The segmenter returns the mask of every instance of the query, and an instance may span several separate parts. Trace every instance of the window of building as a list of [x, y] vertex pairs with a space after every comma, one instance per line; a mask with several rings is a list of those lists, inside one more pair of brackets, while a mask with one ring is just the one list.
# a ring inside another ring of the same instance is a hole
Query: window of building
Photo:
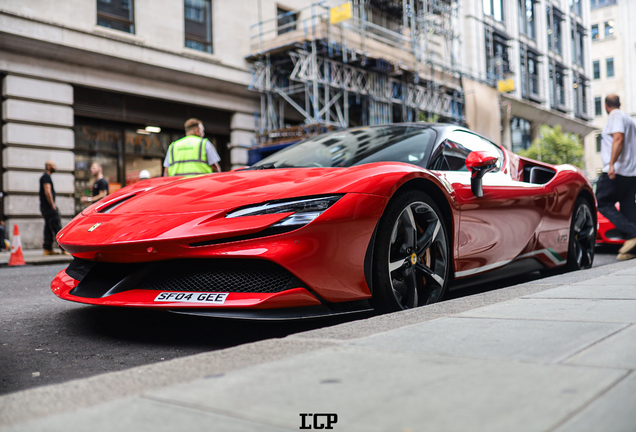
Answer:
[[576, 62], [577, 58], [576, 41], [576, 33], [575, 31], [576, 27], [574, 19], [572, 19], [571, 22], [571, 51], [572, 63]]
[[297, 15], [290, 11], [277, 7], [277, 31], [278, 35], [279, 35], [296, 30], [297, 26]]
[[534, 10], [535, 0], [518, 0], [519, 22], [520, 32], [533, 39], [537, 38], [536, 37], [535, 27]]
[[596, 152], [599, 153], [601, 152], [602, 134], [601, 133], [597, 133], [595, 137], [596, 139]]
[[[389, 7], [383, 2], [367, 1], [364, 12], [361, 13], [365, 16], [366, 20], [378, 26], [400, 34], [404, 28], [402, 21], [404, 19], [402, 6], [395, 6], [399, 4], [396, 2], [389, 3]], [[387, 33], [379, 30], [378, 35], [385, 37], [387, 37]], [[374, 33], [378, 30], [371, 28], [367, 28], [367, 31]], [[361, 11], [354, 11], [354, 15], [360, 16]], [[296, 19], [298, 19], [298, 15], [296, 15]]]
[[185, 30], [185, 46], [188, 48], [210, 53], [213, 53], [212, 31], [211, 0], [185, 0], [184, 4]]
[[600, 97], [595, 97], [594, 101], [595, 111], [595, 116], [601, 116], [602, 114], [602, 98]]
[[102, 165], [104, 177], [109, 184], [109, 193], [113, 193], [120, 188], [132, 183], [139, 181], [139, 172], [144, 169], [149, 171], [152, 177], [162, 177], [163, 169], [162, 164], [169, 144], [182, 136], [181, 131], [163, 129], [160, 133], [140, 134], [138, 129], [129, 124], [80, 117], [76, 117], [76, 123], [74, 127], [75, 137], [75, 212], [79, 213], [87, 206], [79, 201], [81, 196], [90, 196], [92, 185], [94, 181], [90, 172], [90, 167], [93, 162], [98, 162]]
[[508, 45], [509, 39], [503, 34], [491, 28], [486, 28], [486, 46], [487, 74], [489, 79], [503, 79], [506, 74], [511, 72], [510, 63], [508, 52]]
[[600, 61], [596, 60], [598, 61], [593, 61], [593, 79], [600, 79]]
[[483, 6], [484, 14], [488, 16], [492, 16], [496, 20], [501, 22], [504, 21], [504, 17], [503, 0], [483, 0]]
[[614, 22], [613, 20], [609, 20], [604, 23], [604, 34], [605, 38], [612, 37], [614, 36]]
[[571, 11], [575, 13], [576, 15], [581, 16], [582, 12], [582, 6], [581, 4], [583, 0], [570, 0], [569, 2]]
[[591, 0], [591, 9], [595, 9], [598, 8], [617, 4], [617, 0]]
[[565, 87], [565, 69], [561, 64], [551, 62], [549, 65], [550, 93], [550, 100], [552, 108], [562, 111], [567, 111], [565, 100], [566, 100]]
[[134, 7], [133, 0], [97, 0], [97, 25], [125, 32], [133, 34], [135, 33], [134, 22]]
[[516, 117], [511, 118], [511, 137], [512, 151], [516, 153], [522, 150], [529, 148], [531, 144], [531, 123], [524, 119]]
[[550, 49], [562, 55], [562, 27], [563, 15], [561, 11], [553, 6], [549, 5], [547, 8], [547, 23], [548, 45]]
[[606, 75], [609, 79], [609, 77], [614, 77], [614, 60], [613, 58], [610, 58], [606, 59]]
[[540, 102], [539, 70], [539, 54], [522, 44], [520, 46], [520, 62], [521, 68], [520, 72], [521, 78], [521, 87], [522, 97], [525, 99], [530, 99]]
[[579, 25], [572, 21], [572, 60], [580, 66], [585, 68], [585, 62], [584, 53], [583, 49], [585, 40], [585, 29]]
[[589, 80], [584, 76], [575, 72], [573, 75], [573, 103], [574, 113], [576, 117], [586, 120], [588, 119], [588, 102]]
[[600, 39], [599, 28], [598, 24], [596, 24], [591, 26], [591, 35], [592, 41], [595, 41]]

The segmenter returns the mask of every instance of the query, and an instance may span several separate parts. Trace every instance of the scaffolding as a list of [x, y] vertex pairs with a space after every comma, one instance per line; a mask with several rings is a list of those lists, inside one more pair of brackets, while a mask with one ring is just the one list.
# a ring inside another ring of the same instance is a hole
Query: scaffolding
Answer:
[[261, 109], [256, 122], [258, 144], [277, 143], [276, 137], [292, 125], [304, 131], [305, 136], [328, 129], [403, 121], [408, 122], [423, 120], [464, 123], [464, 97], [461, 84], [462, 74], [456, 63], [458, 56], [458, 0], [352, 0], [352, 19], [336, 24], [329, 23], [329, 9], [323, 1], [304, 8], [284, 13], [251, 26], [251, 55], [247, 57], [253, 79], [249, 88], [261, 94]]

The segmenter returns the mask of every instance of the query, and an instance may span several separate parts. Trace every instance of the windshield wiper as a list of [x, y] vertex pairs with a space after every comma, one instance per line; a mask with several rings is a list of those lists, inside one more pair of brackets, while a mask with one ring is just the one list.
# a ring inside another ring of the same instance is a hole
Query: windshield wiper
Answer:
[[257, 166], [253, 166], [247, 169], [252, 170], [257, 170], [272, 169], [276, 169], [276, 167], [275, 165], [270, 163], [271, 164], [266, 164]]

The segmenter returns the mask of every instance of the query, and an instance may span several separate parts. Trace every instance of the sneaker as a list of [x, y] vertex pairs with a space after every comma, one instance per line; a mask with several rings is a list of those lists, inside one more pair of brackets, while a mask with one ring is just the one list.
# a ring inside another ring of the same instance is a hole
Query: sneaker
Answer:
[[617, 260], [620, 261], [624, 261], [636, 258], [636, 254], [626, 253], [619, 253], [617, 256]]
[[634, 238], [627, 239], [624, 244], [619, 250], [619, 254], [620, 252], [621, 254], [631, 252], [636, 246], [636, 237], [632, 237]]
[[43, 255], [45, 256], [54, 255], [58, 255], [61, 253], [52, 250], [44, 249]]

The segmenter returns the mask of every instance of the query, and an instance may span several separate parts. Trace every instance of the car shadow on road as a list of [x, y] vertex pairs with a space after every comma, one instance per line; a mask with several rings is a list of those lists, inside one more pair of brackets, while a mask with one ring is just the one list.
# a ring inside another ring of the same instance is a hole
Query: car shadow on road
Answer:
[[90, 338], [104, 338], [144, 345], [197, 348], [202, 350], [224, 348], [271, 338], [281, 338], [291, 334], [330, 326], [370, 316], [370, 314], [354, 314], [334, 317], [279, 321], [258, 321], [215, 318], [178, 314], [162, 311], [139, 309], [88, 306], [64, 312], [67, 316], [65, 320], [71, 324], [78, 336]]

